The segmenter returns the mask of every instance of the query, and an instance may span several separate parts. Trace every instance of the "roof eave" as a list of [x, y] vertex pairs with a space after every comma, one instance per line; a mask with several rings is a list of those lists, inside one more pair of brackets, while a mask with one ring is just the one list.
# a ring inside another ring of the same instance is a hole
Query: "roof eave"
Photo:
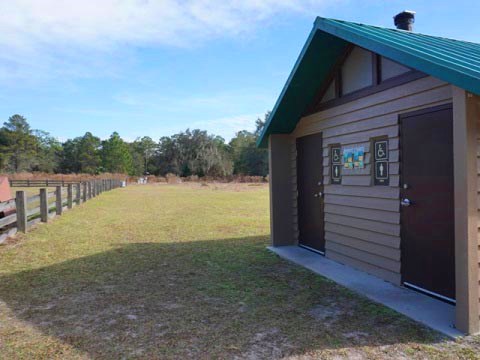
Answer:
[[[282, 124], [282, 117], [287, 119], [289, 109], [284, 103], [292, 100], [292, 93], [289, 89], [301, 65], [310, 62], [305, 57], [317, 33], [326, 34], [343, 42], [359, 46], [427, 74], [476, 94], [480, 94], [480, 82], [478, 76], [467, 68], [459, 67], [452, 69], [449, 63], [444, 59], [410, 45], [394, 46], [384, 38], [377, 34], [368, 34], [368, 29], [364, 30], [360, 28], [352, 29], [352, 25], [361, 26], [363, 24], [356, 24], [317, 17], [311, 32], [296, 62], [268, 120], [257, 142], [257, 146], [266, 148], [268, 141], [268, 136], [274, 134], [289, 133], [287, 124]], [[298, 111], [293, 115], [298, 116]], [[287, 99], [284, 97], [288, 94]]]

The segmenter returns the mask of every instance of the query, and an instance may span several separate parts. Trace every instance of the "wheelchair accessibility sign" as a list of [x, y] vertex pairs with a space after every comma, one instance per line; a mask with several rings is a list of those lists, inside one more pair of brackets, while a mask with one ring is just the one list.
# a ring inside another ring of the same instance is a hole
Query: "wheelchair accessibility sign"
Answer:
[[384, 160], [388, 160], [388, 144], [386, 140], [384, 141], [379, 141], [375, 142], [375, 160], [377, 161]]
[[332, 163], [335, 164], [341, 164], [341, 148], [339, 147], [332, 147]]

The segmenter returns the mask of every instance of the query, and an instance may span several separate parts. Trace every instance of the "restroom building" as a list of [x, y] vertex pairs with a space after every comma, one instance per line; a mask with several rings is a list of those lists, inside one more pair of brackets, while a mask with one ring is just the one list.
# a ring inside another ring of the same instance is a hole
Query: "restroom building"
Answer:
[[257, 144], [269, 148], [272, 246], [298, 245], [328, 258], [366, 272], [397, 285], [411, 288], [455, 305], [456, 327], [466, 333], [477, 333], [480, 325], [479, 252], [479, 197], [480, 149], [478, 124], [480, 117], [480, 44], [420, 34], [412, 32], [413, 12], [403, 12], [395, 17], [396, 30], [318, 17]]

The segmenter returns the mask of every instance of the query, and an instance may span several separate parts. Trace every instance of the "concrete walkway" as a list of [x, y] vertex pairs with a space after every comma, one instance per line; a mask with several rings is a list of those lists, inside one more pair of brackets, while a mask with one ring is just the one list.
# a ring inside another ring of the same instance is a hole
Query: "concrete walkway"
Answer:
[[453, 338], [464, 335], [453, 327], [455, 316], [455, 307], [451, 305], [406, 288], [396, 286], [369, 274], [339, 263], [297, 246], [285, 246], [283, 247], [268, 247], [271, 251], [283, 258], [293, 262], [334, 281], [376, 302], [384, 305], [448, 336]]

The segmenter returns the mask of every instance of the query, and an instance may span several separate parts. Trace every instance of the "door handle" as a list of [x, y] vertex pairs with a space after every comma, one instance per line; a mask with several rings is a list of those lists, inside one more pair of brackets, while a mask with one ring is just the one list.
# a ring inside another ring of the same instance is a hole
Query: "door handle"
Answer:
[[314, 197], [323, 197], [323, 193], [321, 192], [317, 193], [316, 194], [315, 192]]
[[411, 201], [407, 198], [405, 198], [401, 200], [401, 206], [406, 207], [410, 207], [408, 206], [412, 205]]

